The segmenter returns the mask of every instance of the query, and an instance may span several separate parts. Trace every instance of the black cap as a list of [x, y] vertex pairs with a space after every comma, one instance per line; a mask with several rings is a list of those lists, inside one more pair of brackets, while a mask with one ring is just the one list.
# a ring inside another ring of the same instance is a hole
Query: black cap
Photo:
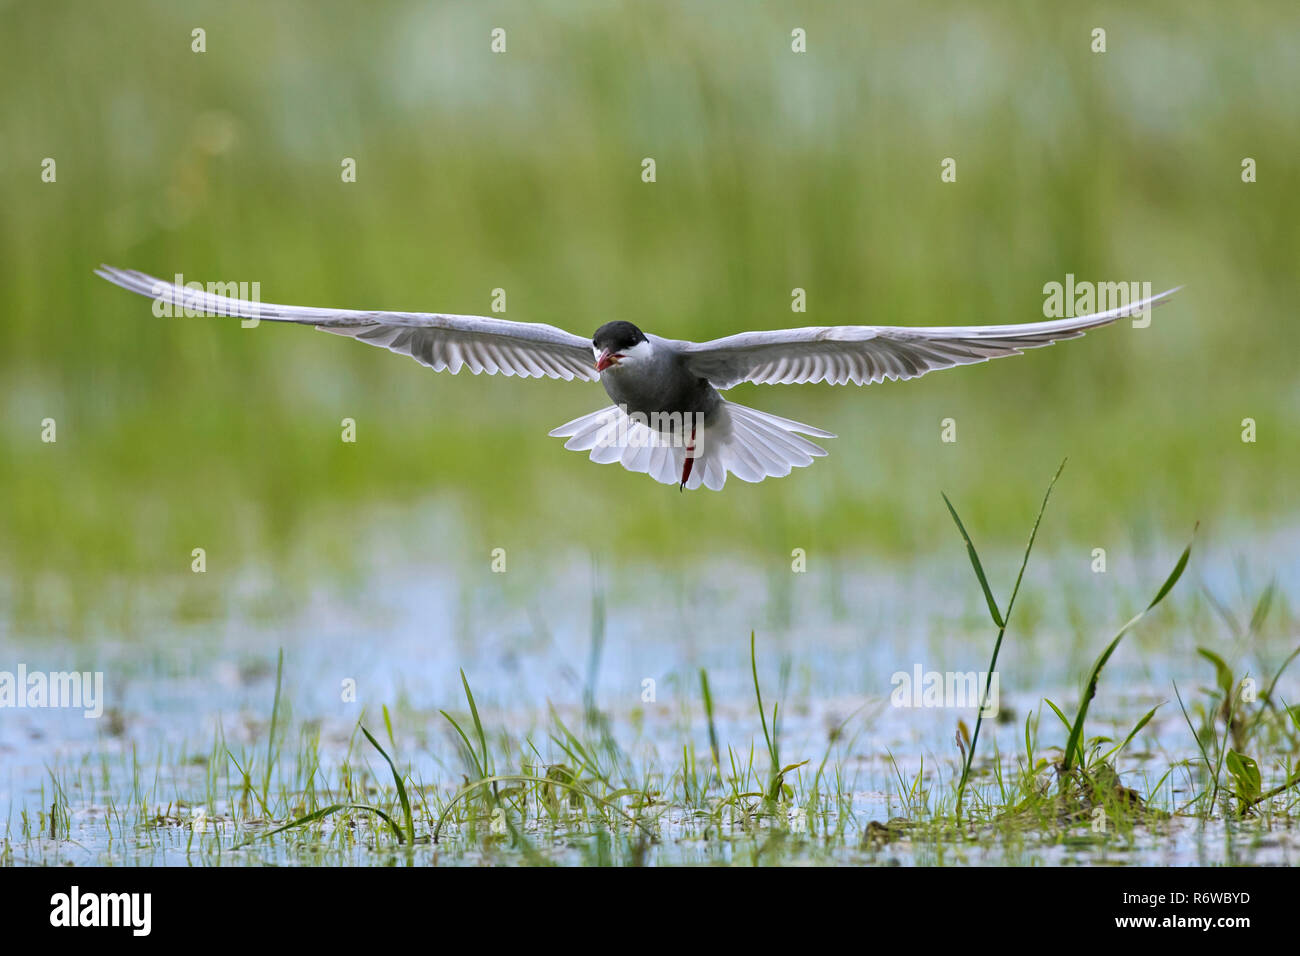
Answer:
[[638, 344], [647, 340], [645, 335], [636, 326], [629, 322], [620, 320], [607, 323], [598, 328], [592, 337], [593, 345], [597, 348], [617, 352], [631, 348]]

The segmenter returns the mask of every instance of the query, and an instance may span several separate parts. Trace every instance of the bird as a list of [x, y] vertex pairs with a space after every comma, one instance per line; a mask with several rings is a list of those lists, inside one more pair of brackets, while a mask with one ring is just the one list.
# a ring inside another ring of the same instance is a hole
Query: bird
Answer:
[[723, 489], [730, 474], [747, 483], [784, 476], [828, 453], [812, 440], [838, 437], [829, 431], [730, 401], [722, 393], [740, 384], [866, 384], [915, 378], [934, 370], [981, 362], [1070, 339], [1166, 302], [1181, 286], [1090, 315], [1019, 324], [955, 327], [827, 326], [744, 332], [704, 342], [669, 339], [645, 332], [625, 319], [605, 322], [587, 339], [551, 325], [460, 314], [350, 310], [273, 304], [221, 295], [194, 283], [183, 285], [102, 264], [96, 275], [176, 311], [300, 324], [407, 355], [435, 371], [601, 382], [613, 404], [554, 428], [548, 434], [566, 439], [565, 449], [587, 452], [594, 463], [615, 463], [680, 490]]

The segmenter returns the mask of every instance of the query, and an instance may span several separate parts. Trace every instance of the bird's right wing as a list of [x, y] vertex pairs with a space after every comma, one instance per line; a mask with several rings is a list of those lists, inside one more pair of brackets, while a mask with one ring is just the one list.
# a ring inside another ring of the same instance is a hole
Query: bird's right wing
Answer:
[[178, 285], [137, 272], [102, 265], [95, 273], [123, 288], [165, 303], [176, 313], [184, 311], [302, 324], [411, 356], [426, 367], [455, 374], [467, 367], [471, 372], [561, 379], [597, 381], [590, 341], [550, 325], [509, 321], [495, 318], [451, 314], [345, 310], [272, 304], [239, 299]]

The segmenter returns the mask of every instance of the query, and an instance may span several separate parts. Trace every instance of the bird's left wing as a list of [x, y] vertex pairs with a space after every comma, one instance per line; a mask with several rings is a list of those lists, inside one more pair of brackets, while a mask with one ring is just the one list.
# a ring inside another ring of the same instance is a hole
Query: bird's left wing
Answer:
[[1123, 306], [1087, 316], [1013, 325], [958, 327], [882, 327], [860, 326], [817, 327], [742, 333], [702, 343], [673, 342], [691, 371], [721, 390], [746, 382], [761, 384], [795, 384], [819, 382], [866, 385], [884, 380], [909, 379], [937, 369], [976, 363], [1081, 336], [1087, 331], [1139, 313], [1166, 300], [1176, 292], [1177, 288]]
[[454, 374], [467, 367], [471, 372], [562, 379], [597, 380], [590, 341], [548, 324], [522, 323], [487, 317], [449, 314], [346, 310], [273, 304], [233, 298], [178, 285], [137, 272], [102, 265], [95, 273], [123, 288], [167, 304], [175, 314], [182, 311], [302, 324], [411, 356], [424, 366]]

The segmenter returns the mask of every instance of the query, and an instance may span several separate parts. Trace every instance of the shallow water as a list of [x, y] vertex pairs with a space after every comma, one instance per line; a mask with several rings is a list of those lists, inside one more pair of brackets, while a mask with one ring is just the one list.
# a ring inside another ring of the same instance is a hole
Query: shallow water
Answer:
[[[973, 706], [893, 706], [890, 697], [898, 671], [985, 672], [995, 633], [962, 549], [905, 561], [809, 560], [807, 573], [792, 573], [788, 556], [682, 569], [594, 567], [585, 555], [506, 572], [383, 562], [377, 534], [366, 573], [301, 588], [272, 602], [250, 572], [217, 614], [184, 624], [167, 613], [167, 590], [140, 586], [134, 603], [154, 610], [132, 633], [105, 633], [70, 642], [10, 629], [0, 644], [0, 670], [104, 672], [105, 712], [98, 720], [69, 709], [0, 709], [0, 809], [7, 822], [5, 852], [10, 863], [380, 862], [397, 852], [361, 825], [355, 840], [270, 839], [233, 851], [234, 817], [258, 819], [256, 808], [234, 802], [239, 765], [264, 771], [279, 648], [284, 649], [282, 748], [272, 792], [325, 791], [348, 757], [359, 718], [387, 744], [382, 708], [390, 711], [396, 759], [415, 785], [446, 796], [463, 781], [452, 730], [438, 710], [465, 713], [460, 669], [468, 676], [490, 739], [531, 740], [542, 765], [568, 760], [549, 734], [548, 705], [571, 727], [582, 727], [588, 689], [622, 751], [668, 793], [689, 741], [703, 765], [709, 748], [698, 672], [708, 672], [720, 742], [742, 762], [767, 762], [749, 665], [749, 631], [755, 631], [759, 674], [768, 711], [779, 700], [782, 762], [811, 761], [792, 779], [797, 803], [824, 757], [845, 802], [792, 831], [793, 819], [713, 817], [681, 805], [662, 808], [656, 842], [637, 849], [631, 832], [610, 833], [576, 818], [529, 830], [535, 849], [562, 862], [640, 859], [652, 863], [763, 862], [1202, 864], [1296, 862], [1297, 835], [1286, 797], [1264, 822], [1185, 819], [1100, 835], [1083, 826], [1042, 832], [989, 827], [963, 839], [918, 830], [876, 846], [861, 842], [867, 823], [949, 808], [960, 757], [954, 738], [960, 720], [973, 727]], [[1123, 735], [1146, 709], [1165, 703], [1118, 762], [1122, 780], [1164, 810], [1179, 810], [1195, 793], [1195, 773], [1177, 764], [1199, 754], [1173, 688], [1195, 712], [1216, 674], [1195, 648], [1213, 648], [1236, 672], [1271, 677], [1298, 641], [1292, 609], [1300, 587], [1300, 537], [1283, 531], [1201, 548], [1171, 598], [1126, 639], [1106, 669], [1088, 723], [1089, 734]], [[1009, 776], [1023, 754], [1026, 716], [1037, 715], [1037, 753], [1056, 759], [1066, 735], [1042, 697], [1073, 714], [1083, 673], [1120, 624], [1148, 601], [1182, 546], [1162, 544], [1140, 554], [1111, 553], [1108, 573], [1093, 574], [1088, 550], [1035, 553], [998, 663], [999, 715], [983, 724], [977, 766], [987, 770], [998, 753]], [[422, 843], [403, 862], [524, 862], [507, 844], [453, 823], [440, 844]], [[1276, 598], [1258, 636], [1237, 639], [1209, 604], [1211, 595], [1243, 624], [1269, 579], [1277, 581]], [[984, 556], [994, 590], [1003, 601], [1018, 555]], [[1282, 744], [1275, 752], [1256, 752], [1266, 789], [1286, 778]], [[1300, 669], [1278, 682], [1282, 701], [1300, 701]], [[907, 802], [899, 794], [920, 773], [924, 797]], [[47, 820], [55, 803], [66, 804], [68, 832]], [[984, 774], [977, 791], [999, 804], [997, 783]], [[385, 784], [382, 759], [365, 752], [374, 780]], [[342, 700], [348, 680], [355, 681], [356, 700]], [[303, 773], [304, 752], [320, 763]]]

